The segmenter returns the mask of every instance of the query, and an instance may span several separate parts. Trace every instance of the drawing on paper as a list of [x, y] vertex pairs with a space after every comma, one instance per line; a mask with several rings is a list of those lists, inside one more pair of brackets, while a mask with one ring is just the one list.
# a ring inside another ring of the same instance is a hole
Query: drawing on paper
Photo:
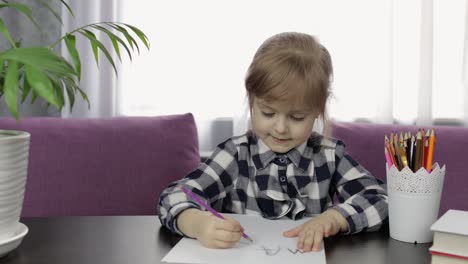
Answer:
[[[270, 256], [274, 256], [278, 254], [281, 250], [281, 248], [280, 246], [274, 247], [269, 246], [271, 247], [262, 246], [261, 249], [261, 250], [265, 252], [265, 255]], [[293, 249], [289, 248], [285, 248], [292, 254], [295, 255], [298, 253], [302, 254], [305, 253], [301, 250], [295, 248]]]
[[298, 249], [293, 249], [293, 250], [289, 248], [288, 247], [288, 251], [295, 255], [296, 254], [298, 253], [303, 254], [304, 252]]
[[273, 256], [277, 254], [280, 250], [281, 248], [279, 246], [276, 248], [270, 249], [272, 248], [268, 248], [264, 246], [262, 246], [262, 249], [266, 252], [264, 253], [268, 256]]

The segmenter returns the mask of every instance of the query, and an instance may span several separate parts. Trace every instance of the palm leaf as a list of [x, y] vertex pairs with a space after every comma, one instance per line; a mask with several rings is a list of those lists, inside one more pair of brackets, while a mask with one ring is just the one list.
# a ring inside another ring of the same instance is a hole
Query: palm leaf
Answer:
[[31, 90], [31, 86], [29, 85], [29, 81], [28, 83], [24, 77], [23, 79], [23, 86], [21, 102], [22, 103], [24, 102], [28, 95]]
[[15, 43], [10, 34], [3, 21], [0, 16], [0, 31], [5, 37], [8, 41], [13, 47], [16, 47]]
[[106, 28], [96, 24], [97, 25], [92, 25], [92, 27], [103, 32], [107, 34], [112, 43], [118, 57], [121, 62], [121, 58], [120, 51], [118, 43], [119, 43], [123, 46], [124, 46], [131, 59], [131, 55], [130, 51], [123, 40], [116, 35], [112, 32]]
[[69, 107], [71, 113], [74, 105], [75, 99], [75, 91], [73, 87], [69, 85], [65, 82], [65, 88], [68, 96], [69, 102]]
[[[87, 38], [93, 51], [97, 65], [99, 66], [99, 51], [100, 49], [113, 68], [116, 75], [118, 74], [114, 59], [110, 51], [114, 50], [119, 60], [122, 60], [121, 47], [125, 48], [131, 60], [134, 47], [140, 52], [139, 45], [136, 40], [140, 40], [148, 50], [150, 45], [148, 38], [140, 29], [131, 25], [117, 22], [101, 22], [83, 26], [67, 33], [48, 47], [34, 47], [22, 48], [19, 42], [15, 42], [3, 20], [0, 16], [0, 32], [13, 47], [0, 51], [0, 98], [4, 95], [7, 106], [13, 117], [19, 118], [17, 106], [19, 98], [23, 103], [30, 94], [32, 104], [39, 97], [43, 97], [47, 104], [55, 106], [59, 110], [64, 106], [67, 97], [71, 112], [78, 92], [87, 103], [90, 109], [90, 101], [86, 94], [78, 85], [81, 75], [82, 67], [79, 52], [76, 46], [76, 32]], [[33, 16], [33, 9], [24, 4], [16, 3], [12, 1], [0, 0], [0, 8], [11, 8], [25, 16], [41, 31]], [[63, 25], [63, 21], [60, 12], [54, 9], [48, 0], [37, 0], [42, 6]], [[66, 59], [57, 53], [52, 48], [64, 39], [69, 55]], [[112, 44], [112, 48], [108, 48], [96, 37], [95, 32], [102, 32], [106, 34]], [[74, 16], [73, 12], [66, 0], [59, 0], [61, 4], [65, 6], [70, 14]], [[20, 99], [18, 96], [21, 92]]]
[[8, 3], [6, 4], [0, 4], [0, 8], [7, 7], [13, 8], [14, 9], [18, 11], [24, 15], [33, 22], [33, 23], [40, 31], [40, 28], [36, 21], [33, 18], [31, 9], [26, 5], [18, 3]]
[[4, 85], [4, 91], [5, 101], [10, 112], [15, 119], [19, 119], [17, 108], [17, 103], [18, 81], [18, 63], [15, 61], [8, 61], [8, 65]]
[[3, 93], [3, 89], [4, 77], [4, 71], [3, 73], [4, 67], [4, 61], [2, 60], [0, 60], [0, 98]]
[[[88, 30], [85, 30], [85, 29], [79, 32], [88, 38], [92, 44], [90, 45], [96, 45], [104, 54], [112, 66], [114, 70], [116, 75], [118, 75], [118, 74], [114, 60], [113, 60], [111, 55], [103, 44], [96, 38], [95, 34]], [[95, 52], [96, 61], [97, 63], [97, 52]]]
[[95, 59], [97, 65], [99, 65], [98, 47], [97, 43], [97, 39], [93, 33], [89, 31], [87, 31], [87, 32], [83, 30], [84, 31], [78, 31], [87, 38], [89, 39], [92, 49]]
[[133, 51], [134, 46], [134, 44], [137, 49], [138, 53], [140, 52], [139, 49], [139, 47], [136, 41], [128, 32], [125, 28], [115, 23], [110, 23], [110, 22], [106, 24], [112, 27], [120, 32], [124, 35], [127, 40], [127, 41], [130, 45]]
[[72, 10], [68, 4], [67, 5], [66, 1], [62, 0], [59, 1], [66, 7], [68, 11], [73, 17], [75, 16]]
[[31, 48], [22, 48], [10, 49], [4, 52], [0, 53], [0, 60], [10, 60], [17, 61], [23, 64], [31, 66], [42, 71], [49, 71], [54, 73], [58, 73], [62, 74], [66, 76], [72, 77], [77, 75], [72, 65], [66, 60], [62, 57], [57, 55], [53, 52], [47, 48], [43, 47], [33, 47]]
[[60, 23], [61, 24], [63, 25], [63, 22], [61, 17], [59, 13], [50, 6], [46, 1], [42, 0], [36, 0], [39, 2], [47, 9], [53, 14]]
[[31, 95], [31, 102], [29, 103], [33, 104], [37, 98], [38, 96], [37, 92], [36, 91], [32, 89], [31, 92], [32, 97]]
[[47, 102], [53, 105], [60, 110], [64, 103], [60, 104], [60, 100], [56, 96], [55, 90], [51, 81], [47, 76], [35, 67], [29, 65], [25, 65], [25, 77], [32, 89], [34, 91], [40, 96], [44, 98]]
[[90, 108], [90, 102], [85, 92], [83, 91], [82, 91], [74, 80], [75, 79], [68, 78], [64, 78], [63, 80], [67, 89], [70, 88], [73, 90], [73, 93], [79, 92], [81, 96], [88, 104], [88, 108]]
[[77, 73], [78, 79], [79, 81], [81, 78], [81, 63], [80, 59], [79, 54], [76, 48], [76, 38], [74, 35], [70, 34], [66, 34], [65, 40], [66, 46], [70, 55], [75, 66], [75, 69]]
[[141, 30], [134, 26], [127, 24], [123, 24], [126, 26], [130, 28], [140, 39], [143, 42], [147, 49], [149, 49], [149, 41], [147, 37]]
[[88, 110], [90, 107], [90, 102], [85, 92], [80, 88], [78, 87], [80, 86], [76, 86], [75, 89], [79, 92], [81, 96], [88, 104]]
[[55, 96], [58, 102], [58, 104], [63, 106], [65, 102], [64, 95], [64, 88], [62, 80], [59, 78], [55, 76], [48, 76], [48, 80], [49, 78], [51, 82], [54, 90], [55, 92]]

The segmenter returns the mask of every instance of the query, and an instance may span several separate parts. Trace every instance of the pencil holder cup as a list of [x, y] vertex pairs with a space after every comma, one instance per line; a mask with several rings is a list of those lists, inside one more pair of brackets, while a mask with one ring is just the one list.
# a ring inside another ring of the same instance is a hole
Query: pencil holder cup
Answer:
[[441, 196], [445, 174], [445, 164], [441, 169], [436, 162], [430, 174], [426, 169], [422, 168], [415, 172], [406, 167], [399, 171], [394, 165], [390, 168], [386, 167], [388, 198], [390, 237], [400, 241], [414, 243], [428, 243], [433, 241], [433, 235], [429, 227], [437, 220]]

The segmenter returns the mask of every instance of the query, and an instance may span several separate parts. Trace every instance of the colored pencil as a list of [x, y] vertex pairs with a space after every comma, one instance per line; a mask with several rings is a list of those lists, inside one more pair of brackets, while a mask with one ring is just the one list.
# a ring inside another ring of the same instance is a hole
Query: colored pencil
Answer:
[[434, 129], [432, 129], [430, 134], [429, 136], [428, 149], [428, 153], [426, 162], [425, 167], [428, 172], [430, 172], [432, 169], [433, 149], [434, 151], [435, 136]]
[[386, 134], [385, 137], [385, 146], [390, 157], [392, 164], [393, 165], [398, 168], [397, 163], [396, 165], [395, 155], [394, 151], [391, 144], [390, 145], [390, 141], [387, 136]]
[[418, 171], [422, 165], [421, 161], [422, 151], [422, 138], [421, 131], [418, 131], [416, 135], [415, 151], [415, 155], [414, 172]]
[[387, 149], [385, 146], [384, 151], [387, 163], [387, 165], [389, 169], [391, 168], [393, 164]]
[[411, 158], [410, 167], [413, 171], [414, 173], [415, 156], [415, 136], [411, 136], [410, 145], [410, 156]]

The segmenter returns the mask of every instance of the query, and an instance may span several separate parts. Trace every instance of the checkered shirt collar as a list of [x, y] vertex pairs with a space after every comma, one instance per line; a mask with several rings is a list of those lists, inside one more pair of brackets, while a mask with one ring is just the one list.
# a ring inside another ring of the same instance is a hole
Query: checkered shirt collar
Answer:
[[[314, 153], [320, 152], [320, 147], [322, 136], [314, 132], [311, 135], [308, 140], [303, 143], [297, 147], [292, 149], [286, 153], [286, 155], [295, 166], [305, 171], [308, 169]], [[266, 168], [277, 157], [284, 154], [279, 154], [272, 151], [262, 140], [257, 137], [253, 131], [249, 131], [248, 136], [250, 148], [250, 152], [252, 156], [255, 166], [257, 170]]]

